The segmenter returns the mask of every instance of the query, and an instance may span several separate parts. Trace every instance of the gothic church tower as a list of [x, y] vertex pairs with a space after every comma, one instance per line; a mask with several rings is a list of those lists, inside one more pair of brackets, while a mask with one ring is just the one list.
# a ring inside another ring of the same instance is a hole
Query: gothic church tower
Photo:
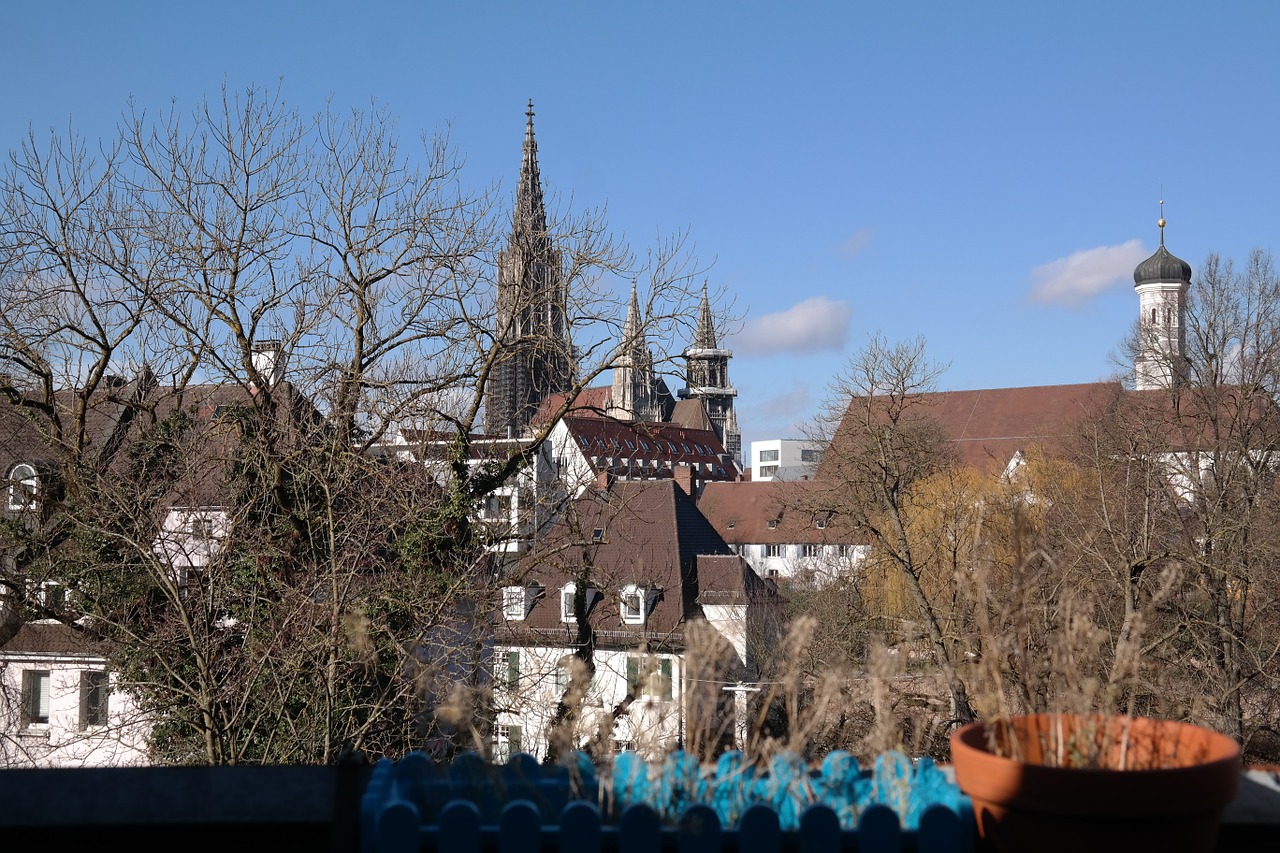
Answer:
[[633, 281], [629, 309], [624, 325], [620, 356], [613, 369], [613, 378], [608, 416], [622, 421], [657, 422], [662, 421], [662, 406], [652, 358], [643, 329], [635, 285]]
[[693, 343], [682, 353], [686, 361], [687, 386], [678, 392], [681, 398], [692, 398], [701, 400], [708, 416], [725, 449], [735, 460], [740, 459], [741, 439], [733, 406], [737, 391], [730, 385], [728, 377], [728, 363], [733, 351], [719, 348], [706, 288], [704, 284], [698, 326]]
[[498, 436], [521, 435], [540, 404], [548, 395], [569, 390], [573, 381], [572, 347], [566, 320], [566, 296], [560, 252], [554, 246], [548, 232], [533, 123], [533, 101], [529, 102], [522, 164], [513, 215], [512, 232], [506, 249], [498, 255], [497, 312], [496, 338], [501, 351], [487, 383], [485, 403], [485, 433]]
[[1139, 264], [1134, 273], [1135, 288], [1139, 296], [1140, 319], [1139, 324], [1140, 348], [1135, 365], [1135, 389], [1140, 390], [1169, 389], [1186, 380], [1186, 359], [1185, 302], [1191, 276], [1190, 265], [1168, 252], [1164, 244], [1163, 202], [1161, 200], [1160, 246], [1153, 255]]

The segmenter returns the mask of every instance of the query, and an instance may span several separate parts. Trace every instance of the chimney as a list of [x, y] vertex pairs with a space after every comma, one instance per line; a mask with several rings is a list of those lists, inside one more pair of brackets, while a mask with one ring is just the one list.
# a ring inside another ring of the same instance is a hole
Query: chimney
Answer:
[[611, 470], [607, 468], [603, 468], [598, 472], [597, 479], [597, 487], [602, 491], [608, 491], [614, 482], [615, 478]]
[[279, 340], [262, 340], [254, 342], [251, 355], [252, 365], [257, 374], [263, 377], [268, 388], [272, 388], [283, 378], [284, 362], [283, 346]]
[[685, 491], [696, 503], [697, 495], [697, 485], [695, 473], [692, 466], [684, 464], [680, 464], [673, 467], [673, 479], [678, 487]]

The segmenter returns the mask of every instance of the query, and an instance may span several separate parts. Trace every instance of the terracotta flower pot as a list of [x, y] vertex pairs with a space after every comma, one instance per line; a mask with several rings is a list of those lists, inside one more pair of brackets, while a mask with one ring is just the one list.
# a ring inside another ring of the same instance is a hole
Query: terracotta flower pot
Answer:
[[[1240, 746], [1227, 736], [1189, 724], [1143, 718], [1049, 714], [970, 724], [954, 732], [950, 742], [957, 784], [972, 799], [980, 837], [988, 850], [1087, 851], [1121, 850], [1212, 851], [1223, 808], [1236, 796], [1241, 778]], [[1021, 761], [995, 754], [992, 743], [1003, 753], [1020, 756]]]

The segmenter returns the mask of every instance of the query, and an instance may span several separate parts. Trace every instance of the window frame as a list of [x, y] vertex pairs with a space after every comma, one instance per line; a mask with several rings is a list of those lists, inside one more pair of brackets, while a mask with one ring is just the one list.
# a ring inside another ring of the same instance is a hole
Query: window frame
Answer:
[[[628, 584], [621, 589], [619, 597], [619, 611], [623, 624], [634, 625], [644, 625], [647, 619], [647, 590], [635, 584]], [[627, 613], [630, 608], [631, 614]]]
[[40, 488], [40, 478], [35, 466], [29, 463], [21, 462], [12, 466], [8, 474], [8, 489], [6, 506], [10, 511], [19, 512], [34, 509], [37, 505]]
[[780, 543], [767, 543], [764, 547], [764, 556], [767, 558], [785, 558], [785, 545]]
[[502, 587], [502, 610], [504, 619], [508, 621], [524, 621], [527, 614], [527, 594], [524, 587], [516, 586]]
[[52, 671], [45, 669], [23, 669], [22, 674], [22, 701], [21, 726], [27, 729], [44, 729], [49, 727], [51, 715]]
[[110, 711], [110, 674], [104, 670], [82, 670], [80, 681], [80, 701], [79, 730], [86, 731], [103, 728], [107, 725]]

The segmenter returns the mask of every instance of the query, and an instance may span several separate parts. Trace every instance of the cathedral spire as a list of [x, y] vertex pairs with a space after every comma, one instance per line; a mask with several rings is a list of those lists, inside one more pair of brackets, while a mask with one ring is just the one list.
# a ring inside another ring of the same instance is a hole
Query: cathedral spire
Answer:
[[534, 114], [533, 103], [530, 98], [526, 114], [527, 122], [523, 148], [523, 155], [513, 219], [513, 236], [523, 234], [526, 238], [545, 234], [547, 227], [545, 208], [537, 156], [537, 146], [533, 124]]
[[717, 343], [712, 314], [708, 296], [706, 283], [704, 282], [701, 300], [699, 321], [693, 344], [694, 348], [712, 350], [717, 349]]
[[726, 450], [737, 463], [740, 458], [741, 438], [733, 408], [733, 401], [737, 392], [729, 382], [727, 366], [733, 352], [719, 347], [705, 281], [704, 282], [697, 329], [691, 345], [684, 352], [687, 386], [678, 392], [680, 397], [688, 399], [700, 399], [717, 434]]

